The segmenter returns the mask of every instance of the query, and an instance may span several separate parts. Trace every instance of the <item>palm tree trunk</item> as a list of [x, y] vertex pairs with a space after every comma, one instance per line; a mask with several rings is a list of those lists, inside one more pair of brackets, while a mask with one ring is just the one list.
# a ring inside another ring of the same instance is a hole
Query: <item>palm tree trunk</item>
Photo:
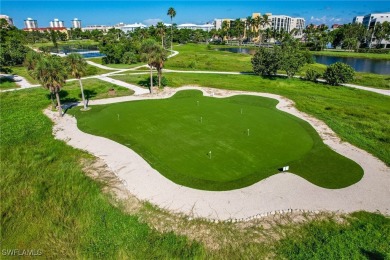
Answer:
[[55, 102], [53, 90], [50, 90], [50, 93], [52, 105], [52, 106], [53, 111], [56, 107], [56, 103]]
[[171, 19], [171, 53], [173, 50], [173, 29], [172, 16]]
[[80, 77], [79, 79], [79, 83], [81, 91], [82, 97], [84, 108], [85, 111], [87, 108], [87, 106], [84, 94], [82, 82]]
[[62, 109], [60, 101], [60, 99], [58, 89], [55, 93], [57, 101], [58, 106], [59, 116], [62, 117]]
[[158, 85], [160, 89], [161, 87], [161, 82], [162, 70], [161, 67], [158, 71]]
[[153, 94], [153, 76], [152, 65], [150, 65], [150, 93]]

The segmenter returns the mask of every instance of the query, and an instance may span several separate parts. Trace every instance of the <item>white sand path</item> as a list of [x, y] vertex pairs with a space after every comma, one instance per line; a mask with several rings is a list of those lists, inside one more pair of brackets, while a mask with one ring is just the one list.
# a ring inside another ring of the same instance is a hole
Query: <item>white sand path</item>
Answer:
[[299, 176], [289, 173], [279, 173], [248, 187], [230, 191], [202, 191], [175, 184], [154, 170], [143, 158], [127, 147], [108, 139], [84, 133], [78, 129], [76, 119], [69, 115], [59, 118], [55, 112], [47, 110], [45, 112], [54, 122], [53, 133], [57, 139], [66, 141], [70, 145], [76, 148], [84, 150], [104, 160], [110, 169], [123, 181], [130, 192], [141, 199], [173, 212], [186, 214], [195, 217], [224, 220], [233, 219], [243, 220], [250, 219], [254, 216], [261, 216], [291, 209], [298, 209], [312, 211], [328, 211], [351, 212], [359, 210], [364, 210], [372, 212], [379, 211], [384, 214], [390, 214], [390, 168], [373, 156], [365, 151], [340, 140], [332, 130], [323, 122], [297, 110], [292, 101], [280, 96], [271, 94], [224, 90], [189, 86], [176, 89], [167, 88], [164, 92], [152, 95], [123, 97], [91, 101], [89, 105], [97, 105], [136, 100], [168, 98], [178, 91], [188, 89], [197, 89], [203, 91], [204, 95], [212, 96], [220, 98], [240, 94], [261, 96], [277, 99], [279, 102], [276, 108], [294, 115], [310, 123], [317, 131], [326, 144], [339, 153], [357, 162], [364, 170], [364, 176], [360, 182], [345, 188], [332, 190], [319, 187], [312, 184]]

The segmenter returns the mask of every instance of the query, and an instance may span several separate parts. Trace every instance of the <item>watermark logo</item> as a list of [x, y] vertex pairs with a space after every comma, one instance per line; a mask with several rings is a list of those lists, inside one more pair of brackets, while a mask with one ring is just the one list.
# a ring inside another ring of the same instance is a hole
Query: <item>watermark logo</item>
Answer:
[[43, 250], [39, 249], [3, 249], [2, 248], [1, 253], [3, 256], [40, 256], [43, 254]]

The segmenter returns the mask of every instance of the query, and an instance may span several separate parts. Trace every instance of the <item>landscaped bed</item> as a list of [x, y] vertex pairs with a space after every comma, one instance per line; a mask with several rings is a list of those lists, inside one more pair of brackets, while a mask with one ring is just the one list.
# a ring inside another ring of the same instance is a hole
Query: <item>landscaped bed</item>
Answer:
[[78, 118], [78, 125], [81, 130], [92, 134], [106, 137], [123, 144], [137, 152], [164, 176], [179, 184], [198, 189], [213, 190], [230, 190], [250, 185], [279, 172], [279, 168], [288, 165], [292, 172], [319, 186], [327, 188], [340, 188], [348, 186], [360, 180], [363, 174], [362, 169], [354, 162], [334, 152], [324, 144], [313, 128], [306, 122], [276, 109], [277, 101], [273, 99], [242, 95], [223, 99], [204, 97], [200, 91], [181, 91], [169, 99], [128, 102], [102, 106], [95, 106], [89, 113], [82, 113], [77, 109], [70, 112]]

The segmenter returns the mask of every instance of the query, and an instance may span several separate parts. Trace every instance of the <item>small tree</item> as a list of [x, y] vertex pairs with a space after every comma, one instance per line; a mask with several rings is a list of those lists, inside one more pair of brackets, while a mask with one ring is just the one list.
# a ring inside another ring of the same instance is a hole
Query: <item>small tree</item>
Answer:
[[338, 62], [335, 63], [330, 65], [329, 65], [326, 70], [323, 76], [327, 83], [334, 86], [351, 81], [354, 77], [354, 69], [350, 66], [344, 63]]
[[285, 47], [282, 49], [280, 67], [281, 69], [286, 71], [287, 76], [290, 78], [294, 76], [303, 66], [306, 62], [304, 55], [295, 48], [291, 47]]
[[67, 77], [67, 72], [65, 69], [65, 65], [63, 61], [60, 57], [53, 55], [54, 56], [48, 55], [50, 56], [45, 56], [40, 59], [37, 63], [33, 74], [35, 79], [36, 79], [40, 82], [42, 86], [50, 91], [51, 95], [56, 97], [59, 115], [62, 116], [62, 110], [60, 101], [59, 92], [66, 81]]
[[275, 75], [280, 67], [280, 52], [279, 48], [275, 47], [273, 50], [262, 47], [260, 47], [252, 58], [251, 61], [253, 68], [254, 73], [260, 75], [269, 75], [267, 76]]

